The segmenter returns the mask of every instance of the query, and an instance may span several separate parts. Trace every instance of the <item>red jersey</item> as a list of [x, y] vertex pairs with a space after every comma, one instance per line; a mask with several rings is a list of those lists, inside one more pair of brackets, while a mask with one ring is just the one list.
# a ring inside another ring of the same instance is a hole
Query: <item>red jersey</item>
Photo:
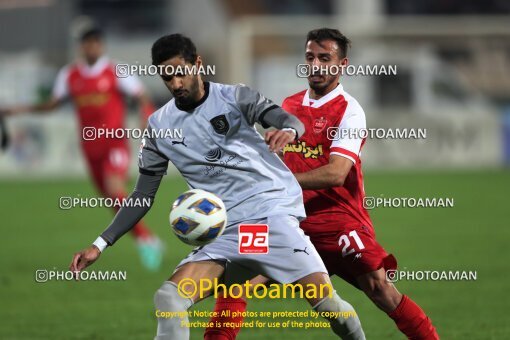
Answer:
[[304, 203], [306, 211], [308, 217], [301, 223], [301, 228], [308, 232], [322, 232], [335, 231], [353, 225], [362, 225], [372, 228], [372, 224], [368, 213], [363, 206], [364, 191], [360, 152], [365, 140], [358, 138], [336, 138], [335, 131], [350, 129], [366, 129], [365, 114], [357, 101], [343, 90], [343, 86], [339, 84], [334, 90], [318, 100], [310, 99], [308, 90], [303, 91], [286, 98], [282, 105], [283, 109], [299, 118], [305, 126], [306, 132], [293, 144], [288, 144], [284, 149], [284, 162], [293, 173], [306, 172], [328, 164], [330, 155], [337, 155], [350, 159], [353, 165], [342, 186], [318, 190], [303, 190]]
[[80, 130], [79, 134], [84, 152], [90, 156], [100, 155], [105, 150], [105, 146], [112, 146], [124, 144], [126, 141], [103, 138], [91, 140], [83, 140], [82, 133], [84, 127], [115, 129], [123, 128], [125, 111], [123, 94], [134, 96], [142, 92], [142, 86], [139, 80], [132, 76], [123, 78], [117, 77], [115, 73], [115, 64], [105, 57], [100, 57], [93, 66], [80, 62], [65, 67], [59, 72], [53, 91], [53, 96], [59, 100], [69, 97], [74, 103], [79, 120]]

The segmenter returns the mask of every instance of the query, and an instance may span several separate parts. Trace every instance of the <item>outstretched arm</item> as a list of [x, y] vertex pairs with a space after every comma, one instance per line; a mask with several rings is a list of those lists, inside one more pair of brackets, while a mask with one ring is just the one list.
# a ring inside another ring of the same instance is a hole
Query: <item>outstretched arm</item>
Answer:
[[46, 101], [45, 102], [33, 105], [21, 105], [8, 108], [0, 109], [0, 115], [11, 116], [26, 113], [43, 113], [50, 112], [54, 110], [60, 105], [64, 102], [64, 100], [70, 96], [68, 81], [69, 73], [69, 67], [63, 67], [59, 72], [55, 81], [52, 92], [51, 98]]
[[56, 109], [62, 102], [58, 99], [52, 96], [52, 98], [43, 103], [32, 105], [21, 105], [15, 106], [8, 108], [0, 109], [0, 115], [8, 116], [12, 116], [30, 112], [31, 113], [44, 113], [52, 111]]
[[135, 189], [128, 199], [128, 202], [143, 202], [147, 200], [151, 203], [147, 206], [140, 204], [132, 204], [128, 207], [122, 207], [118, 212], [109, 226], [96, 240], [91, 246], [75, 254], [70, 265], [70, 270], [77, 273], [89, 266], [97, 260], [106, 247], [112, 245], [126, 233], [134, 227], [152, 207], [153, 201], [162, 179], [162, 175], [154, 175], [140, 174]]
[[[140, 174], [134, 191], [129, 197], [130, 200], [141, 200], [141, 202], [148, 198], [150, 203], [147, 207], [142, 204], [133, 204], [128, 207], [124, 207], [119, 210], [109, 227], [101, 234], [91, 246], [75, 254], [70, 265], [70, 270], [78, 272], [95, 262], [105, 248], [112, 245], [121, 237], [136, 225], [141, 219], [150, 209], [163, 176], [166, 172], [169, 160], [158, 149], [156, 140], [144, 137], [138, 158]], [[148, 130], [152, 129], [149, 123]]]

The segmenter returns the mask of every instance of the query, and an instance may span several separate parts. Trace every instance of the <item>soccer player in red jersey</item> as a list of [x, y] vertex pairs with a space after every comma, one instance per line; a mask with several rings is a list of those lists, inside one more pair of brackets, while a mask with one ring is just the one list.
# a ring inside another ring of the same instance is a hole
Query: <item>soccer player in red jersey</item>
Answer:
[[[125, 189], [129, 159], [128, 139], [124, 138], [108, 138], [104, 136], [97, 138], [84, 138], [86, 130], [102, 128], [111, 129], [119, 129], [124, 127], [125, 109], [123, 95], [127, 95], [136, 99], [140, 107], [144, 127], [147, 117], [155, 111], [138, 78], [131, 76], [122, 78], [116, 76], [115, 65], [104, 53], [104, 46], [102, 32], [96, 28], [90, 28], [81, 35], [80, 44], [82, 59], [61, 69], [55, 82], [51, 99], [44, 103], [31, 106], [20, 106], [3, 110], [3, 114], [14, 115], [26, 112], [45, 112], [53, 110], [63, 103], [66, 99], [70, 98], [74, 104], [79, 121], [81, 146], [91, 175], [95, 185], [102, 196], [115, 199], [122, 199], [127, 196]], [[160, 265], [162, 258], [162, 243], [143, 223], [139, 223], [132, 231], [138, 245], [142, 262], [149, 270], [156, 270]]]
[[[305, 133], [293, 144], [288, 144], [284, 149], [284, 162], [295, 175], [302, 188], [307, 216], [300, 226], [311, 239], [331, 275], [336, 275], [363, 291], [372, 302], [395, 322], [400, 331], [410, 339], [435, 340], [439, 337], [431, 321], [420, 307], [407, 296], [400, 293], [386, 277], [386, 270], [395, 270], [397, 266], [395, 258], [386, 252], [376, 239], [374, 230], [369, 214], [363, 206], [364, 190], [360, 155], [365, 139], [358, 138], [360, 129], [366, 129], [365, 114], [359, 103], [345, 91], [340, 83], [340, 73], [322, 72], [335, 69], [333, 65], [348, 66], [347, 51], [350, 44], [349, 39], [335, 29], [322, 28], [309, 32], [306, 41], [305, 58], [311, 72], [308, 78], [309, 88], [285, 99], [282, 106], [287, 111], [297, 116], [305, 124]], [[239, 329], [229, 330], [211, 328], [206, 330], [205, 340], [233, 340]], [[218, 299], [216, 310], [227, 309], [244, 310], [243, 299]], [[281, 150], [274, 150], [274, 142], [268, 146], [276, 152]], [[273, 132], [266, 133], [266, 141]]]

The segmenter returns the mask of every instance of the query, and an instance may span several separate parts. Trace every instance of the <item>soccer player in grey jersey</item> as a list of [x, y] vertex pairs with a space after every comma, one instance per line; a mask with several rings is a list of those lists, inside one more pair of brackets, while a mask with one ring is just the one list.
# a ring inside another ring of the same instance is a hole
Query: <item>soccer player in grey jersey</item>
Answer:
[[[148, 129], [182, 129], [183, 138], [152, 139], [144, 138], [139, 156], [140, 175], [131, 198], [154, 198], [169, 161], [173, 163], [191, 187], [213, 192], [223, 199], [227, 208], [228, 224], [223, 234], [215, 241], [202, 247], [197, 248], [180, 263], [172, 275], [155, 294], [154, 302], [157, 310], [164, 312], [185, 311], [200, 299], [198, 291], [188, 299], [178, 287], [182, 279], [192, 280], [198, 285], [201, 280], [213, 280], [233, 275], [228, 268], [244, 268], [250, 272], [250, 279], [260, 273], [281, 283], [300, 283], [305, 291], [310, 288], [319, 293], [321, 285], [331, 284], [326, 269], [314, 247], [299, 227], [299, 220], [305, 217], [301, 190], [293, 175], [274, 152], [304, 133], [303, 124], [295, 117], [287, 113], [257, 92], [243, 85], [226, 85], [202, 81], [200, 74], [168, 74], [168, 67], [161, 76], [174, 98], [149, 118]], [[106, 247], [112, 245], [148, 212], [148, 207], [121, 208], [110, 225], [91, 246], [74, 255], [70, 270], [79, 271], [92, 264]], [[178, 66], [195, 65], [199, 70], [202, 62], [191, 39], [178, 34], [161, 37], [152, 47], [153, 65], [171, 65], [175, 71]], [[238, 254], [238, 225], [242, 223], [269, 225], [269, 252], [265, 254]], [[358, 317], [341, 317], [329, 319], [334, 332], [344, 339], [365, 339]], [[352, 312], [354, 308], [334, 292], [329, 296], [315, 296], [307, 300], [318, 312]], [[189, 328], [181, 325], [179, 318], [159, 318], [156, 339], [189, 339]], [[265, 142], [253, 125], [257, 122], [277, 129]], [[297, 249], [307, 249], [307, 252], [293, 252]]]

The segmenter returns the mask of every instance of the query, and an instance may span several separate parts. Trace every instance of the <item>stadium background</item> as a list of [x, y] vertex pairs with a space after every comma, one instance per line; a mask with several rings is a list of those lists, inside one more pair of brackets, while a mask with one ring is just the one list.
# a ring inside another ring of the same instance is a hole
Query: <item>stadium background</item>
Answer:
[[[427, 128], [426, 140], [368, 140], [362, 156], [365, 168], [365, 187], [368, 197], [453, 197], [454, 208], [380, 208], [370, 211], [381, 243], [396, 256], [403, 270], [477, 270], [477, 281], [409, 281], [397, 283], [400, 290], [412, 296], [429, 313], [443, 339], [503, 339], [510, 336], [507, 320], [508, 296], [508, 201], [510, 148], [510, 5], [502, 1], [411, 1], [397, 0], [375, 1], [294, 1], [174, 0], [128, 1], [0, 0], [0, 107], [41, 101], [49, 95], [57, 70], [75, 57], [77, 32], [93, 20], [105, 30], [108, 55], [123, 62], [150, 64], [150, 47], [157, 37], [172, 32], [183, 32], [194, 40], [206, 63], [216, 65], [216, 74], [208, 80], [231, 83], [242, 82], [257, 89], [276, 102], [306, 87], [306, 82], [296, 76], [296, 65], [303, 62], [304, 38], [308, 30], [325, 26], [337, 27], [354, 41], [349, 63], [397, 65], [397, 76], [350, 76], [342, 80], [344, 87], [364, 106], [369, 127]], [[87, 176], [78, 146], [76, 120], [69, 104], [51, 115], [15, 117], [6, 122], [13, 138], [11, 148], [0, 156], [1, 229], [3, 242], [0, 253], [0, 339], [147, 339], [153, 337], [156, 323], [151, 299], [155, 290], [190, 249], [170, 235], [167, 220], [170, 204], [187, 187], [175, 171], [170, 171], [146, 220], [165, 242], [167, 249], [163, 268], [154, 274], [143, 270], [129, 236], [107, 251], [92, 270], [127, 270], [127, 282], [60, 282], [36, 283], [34, 277], [36, 269], [66, 270], [72, 254], [90, 243], [108, 224], [112, 216], [107, 208], [60, 210], [57, 204], [61, 196], [97, 197]], [[341, 296], [355, 305], [369, 339], [401, 339], [392, 322], [359, 292], [337, 279], [333, 280]], [[299, 339], [304, 336], [314, 339], [334, 339], [329, 329], [295, 329], [244, 329], [238, 339]], [[250, 301], [249, 310], [307, 310], [304, 301]], [[151, 97], [160, 106], [171, 97], [157, 77], [142, 77]], [[130, 107], [129, 126], [136, 127], [136, 107]], [[193, 308], [210, 311], [213, 301], [209, 300]], [[191, 339], [200, 339], [203, 330], [194, 329]], [[132, 140], [134, 156], [140, 142]], [[132, 175], [136, 175], [136, 162], [132, 159]]]

